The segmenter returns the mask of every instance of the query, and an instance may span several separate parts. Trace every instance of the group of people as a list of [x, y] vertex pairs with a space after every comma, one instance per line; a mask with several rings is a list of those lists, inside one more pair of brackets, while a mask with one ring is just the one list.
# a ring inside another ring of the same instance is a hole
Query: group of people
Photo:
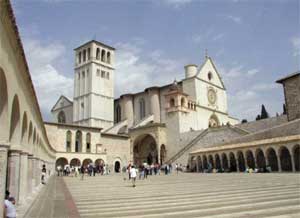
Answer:
[[108, 175], [110, 172], [107, 165], [105, 164], [94, 165], [92, 164], [87, 164], [89, 165], [76, 166], [72, 166], [66, 165], [63, 167], [59, 165], [57, 167], [57, 175], [60, 176], [73, 176], [77, 177], [80, 173], [81, 179], [83, 179], [85, 174], [87, 174], [90, 176], [96, 176], [96, 174], [104, 175]]
[[[139, 175], [139, 179], [147, 179], [148, 176], [155, 175], [160, 175], [163, 170], [165, 175], [167, 175], [172, 173], [173, 166], [171, 165], [173, 164], [167, 164], [161, 165], [157, 163], [155, 164], [147, 164], [146, 162], [142, 164], [137, 168], [131, 163], [128, 164], [127, 167], [123, 167], [122, 171], [124, 174], [124, 180], [126, 180], [125, 174], [126, 172], [128, 173], [128, 177], [132, 182], [132, 186], [135, 187], [136, 185], [136, 181], [137, 175]], [[175, 166], [176, 173], [178, 174], [179, 171], [182, 171], [182, 167], [181, 163], [180, 165], [176, 163]]]

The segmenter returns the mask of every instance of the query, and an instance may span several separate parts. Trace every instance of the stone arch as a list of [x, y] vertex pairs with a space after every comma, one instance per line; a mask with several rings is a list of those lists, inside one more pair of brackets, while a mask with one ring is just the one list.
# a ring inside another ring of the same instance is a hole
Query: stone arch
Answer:
[[209, 119], [209, 128], [212, 127], [216, 127], [220, 125], [220, 123], [218, 117], [217, 118], [216, 114], [212, 114]]
[[222, 166], [224, 170], [225, 170], [229, 169], [227, 155], [224, 153], [222, 153]]
[[294, 161], [295, 171], [300, 171], [300, 145], [298, 145], [300, 144], [296, 145], [293, 147], [293, 151]]
[[61, 166], [63, 170], [66, 164], [67, 166], [68, 164], [68, 160], [66, 159], [67, 158], [61, 157], [57, 159], [56, 162], [56, 170], [58, 166]]
[[210, 164], [211, 168], [215, 168], [214, 160], [212, 155], [208, 155], [208, 164]]
[[17, 95], [15, 95], [13, 99], [11, 114], [10, 131], [10, 141], [13, 143], [19, 143], [21, 138], [20, 135], [20, 107], [19, 100]]
[[98, 166], [106, 164], [105, 163], [103, 159], [99, 158], [100, 159], [96, 159], [95, 162], [95, 166]]
[[204, 169], [208, 169], [208, 164], [206, 155], [203, 155], [203, 167]]
[[120, 173], [121, 171], [121, 166], [122, 168], [121, 164], [121, 160], [119, 158], [115, 160], [114, 163], [114, 172], [116, 173]]
[[244, 172], [246, 169], [245, 163], [245, 159], [242, 151], [238, 151], [237, 154], [239, 169], [240, 172]]
[[136, 138], [133, 144], [133, 153], [134, 165], [136, 165], [138, 166], [144, 163], [145, 162], [149, 164], [159, 163], [158, 162], [158, 154], [157, 143], [154, 137], [150, 134], [143, 134]]
[[219, 154], [215, 154], [215, 168], [219, 170], [222, 168]]
[[33, 130], [33, 126], [31, 120], [29, 124], [28, 138], [28, 144], [30, 144], [32, 139]]
[[26, 142], [25, 140], [28, 133], [28, 122], [27, 113], [25, 112], [23, 113], [22, 126], [22, 132], [21, 130], [22, 134], [21, 136], [22, 140], [22, 143], [26, 143]]
[[70, 165], [71, 166], [80, 166], [81, 165], [81, 161], [77, 158], [73, 158], [72, 160], [71, 158]]
[[60, 123], [66, 123], [66, 116], [64, 111], [62, 109], [58, 114], [57, 119], [59, 124]]
[[75, 152], [82, 152], [82, 133], [79, 129], [76, 133], [75, 138]]
[[256, 152], [256, 158], [257, 168], [261, 169], [265, 169], [266, 167], [266, 163], [264, 154], [262, 150], [263, 149], [257, 148], [255, 154]]
[[66, 133], [66, 152], [71, 152], [72, 148], [71, 150], [72, 140], [72, 133], [69, 129]]
[[255, 169], [255, 160], [253, 154], [254, 153], [250, 150], [247, 150], [246, 153], [246, 158], [247, 166], [250, 168]]
[[292, 165], [291, 156], [289, 150], [284, 146], [283, 146], [279, 148], [279, 154], [281, 166], [282, 171], [292, 171]]
[[86, 167], [90, 164], [93, 164], [93, 161], [89, 158], [87, 158], [82, 161], [82, 166]]
[[100, 48], [97, 48], [96, 51], [96, 59], [99, 60], [100, 60]]
[[230, 171], [235, 172], [237, 171], [236, 159], [234, 154], [235, 153], [231, 152], [229, 154], [230, 167]]
[[160, 164], [162, 165], [164, 162], [166, 158], [166, 148], [164, 144], [162, 144], [160, 148]]
[[267, 149], [266, 154], [269, 165], [270, 166], [272, 171], [278, 171], [278, 159], [276, 153], [276, 151], [271, 147]]
[[1, 128], [0, 135], [0, 140], [4, 139], [5, 141], [8, 140], [8, 134], [9, 132], [7, 127], [9, 126], [8, 115], [8, 94], [6, 78], [4, 72], [0, 66], [0, 130]]
[[103, 62], [107, 61], [105, 60], [106, 52], [103, 48], [101, 51], [101, 61]]

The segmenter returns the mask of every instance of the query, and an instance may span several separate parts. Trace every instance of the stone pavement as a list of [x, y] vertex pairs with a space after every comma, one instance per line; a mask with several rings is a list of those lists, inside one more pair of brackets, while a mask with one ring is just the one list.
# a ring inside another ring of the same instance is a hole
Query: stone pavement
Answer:
[[28, 211], [24, 216], [26, 218], [71, 218], [80, 217], [77, 210], [73, 200], [64, 182], [62, 177], [58, 177], [52, 176], [47, 182], [47, 184], [43, 187], [41, 191], [33, 203]]
[[[122, 175], [118, 174], [105, 176], [85, 177], [83, 181], [74, 177], [64, 177], [65, 184], [61, 178], [52, 178], [50, 182], [33, 205], [26, 217], [35, 218], [50, 218], [55, 217], [59, 218], [76, 217], [90, 218], [117, 217], [173, 217], [177, 218], [190, 217], [221, 218], [257, 218], [264, 217], [287, 218], [300, 217], [300, 174], [201, 174], [181, 173], [178, 175], [175, 174], [171, 175], [150, 176], [147, 180], [137, 180], [137, 185], [134, 189], [128, 180], [124, 180]], [[66, 184], [74, 198], [71, 197], [69, 192], [65, 187]]]

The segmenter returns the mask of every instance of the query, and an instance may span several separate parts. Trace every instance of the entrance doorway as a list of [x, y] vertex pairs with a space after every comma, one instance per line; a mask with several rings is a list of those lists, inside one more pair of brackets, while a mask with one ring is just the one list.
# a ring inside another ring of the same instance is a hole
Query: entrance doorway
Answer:
[[141, 164], [146, 163], [150, 165], [153, 164], [158, 163], [158, 157], [157, 144], [154, 138], [150, 135], [144, 135], [139, 137], [135, 140], [133, 150], [133, 154], [134, 164], [138, 166], [143, 165]]
[[120, 166], [121, 168], [120, 163], [119, 161], [116, 161], [114, 167], [114, 171], [117, 173], [121, 172], [120, 171]]

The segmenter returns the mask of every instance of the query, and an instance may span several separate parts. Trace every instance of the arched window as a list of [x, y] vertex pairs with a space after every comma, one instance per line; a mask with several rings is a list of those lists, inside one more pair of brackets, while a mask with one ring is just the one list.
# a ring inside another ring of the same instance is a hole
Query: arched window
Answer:
[[84, 50], [83, 53], [83, 62], [87, 61], [86, 60], [86, 50]]
[[58, 115], [58, 123], [66, 123], [66, 119], [65, 112], [64, 111], [60, 111]]
[[142, 97], [139, 101], [140, 116], [140, 119], [142, 119], [146, 116], [145, 107], [145, 101]]
[[181, 106], [184, 107], [185, 107], [185, 100], [183, 96], [181, 99]]
[[218, 117], [214, 114], [212, 115], [211, 116], [209, 120], [209, 127], [215, 127], [219, 126], [219, 121]]
[[170, 101], [170, 107], [174, 107], [175, 106], [175, 102], [174, 98], [171, 98]]
[[104, 62], [105, 62], [105, 50], [101, 50], [101, 61]]
[[100, 60], [100, 48], [97, 48], [96, 51], [96, 59], [99, 60]]
[[75, 148], [75, 152], [81, 152], [82, 150], [82, 135], [81, 131], [77, 131], [76, 134]]
[[69, 131], [67, 131], [66, 136], [66, 150], [67, 152], [71, 152], [71, 148], [72, 138], [72, 133], [69, 129]]
[[110, 65], [111, 61], [111, 56], [110, 52], [107, 52], [107, 63], [109, 63]]
[[86, 152], [90, 153], [91, 151], [91, 135], [92, 134], [88, 133], [86, 135]]
[[208, 78], [210, 81], [213, 77], [212, 73], [210, 72], [208, 72]]
[[119, 123], [121, 120], [121, 106], [119, 105], [117, 105], [116, 110], [116, 123]]

